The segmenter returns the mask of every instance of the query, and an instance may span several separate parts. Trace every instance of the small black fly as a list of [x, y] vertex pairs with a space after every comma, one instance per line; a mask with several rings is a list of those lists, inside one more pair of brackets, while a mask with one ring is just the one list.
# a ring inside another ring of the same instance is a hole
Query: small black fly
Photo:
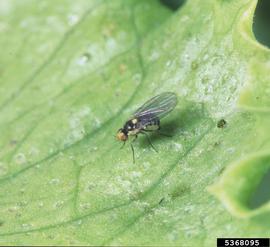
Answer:
[[[150, 132], [160, 130], [160, 119], [164, 117], [174, 109], [177, 104], [177, 97], [175, 93], [171, 92], [165, 92], [154, 97], [149, 100], [139, 108], [137, 110], [130, 119], [124, 124], [123, 128], [120, 128], [116, 136], [118, 140], [125, 142], [127, 141], [129, 136], [135, 136], [132, 142], [136, 140], [138, 134], [144, 134], [147, 138], [150, 145], [155, 151], [157, 151], [152, 144], [148, 135], [147, 132]], [[133, 163], [135, 163], [134, 149], [132, 143], [130, 143], [132, 151], [133, 157]]]

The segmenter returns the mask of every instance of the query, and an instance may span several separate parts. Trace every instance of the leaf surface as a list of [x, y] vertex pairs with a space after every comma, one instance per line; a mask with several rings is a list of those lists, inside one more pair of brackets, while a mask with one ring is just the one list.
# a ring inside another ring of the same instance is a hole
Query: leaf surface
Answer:
[[[252, 20], [256, 2], [251, 0], [224, 1], [220, 0], [188, 1], [174, 14], [158, 1], [129, 0], [99, 1], [49, 1], [17, 0], [9, 1], [3, 0], [0, 12], [0, 44], [2, 48], [0, 60], [0, 148], [0, 244], [25, 245], [37, 244], [72, 245], [160, 245], [216, 246], [216, 237], [228, 236], [247, 237], [269, 237], [269, 203], [252, 209], [249, 203], [252, 195], [269, 168], [270, 153], [269, 130], [269, 79], [270, 51], [256, 42], [251, 30]], [[128, 144], [122, 149], [113, 136], [135, 110], [148, 99], [164, 91], [171, 91], [177, 93], [179, 103], [174, 111], [162, 121], [162, 131], [174, 136], [169, 138], [154, 134], [150, 135], [153, 144], [159, 151], [156, 155], [143, 135], [134, 143], [136, 164], [132, 164], [132, 154]]]

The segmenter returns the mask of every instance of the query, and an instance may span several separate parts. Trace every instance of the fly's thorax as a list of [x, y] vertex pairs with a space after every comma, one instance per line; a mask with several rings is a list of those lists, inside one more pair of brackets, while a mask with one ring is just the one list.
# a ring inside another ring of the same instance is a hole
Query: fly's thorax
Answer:
[[139, 120], [137, 118], [133, 118], [135, 119], [128, 120], [125, 124], [123, 129], [128, 132], [133, 130], [137, 129], [139, 124]]
[[140, 122], [139, 119], [135, 118], [132, 119], [127, 121], [124, 126], [123, 128], [127, 133], [127, 135], [134, 135], [138, 134], [141, 128]]
[[149, 118], [145, 117], [143, 118], [134, 118], [126, 122], [123, 128], [123, 130], [128, 136], [131, 135], [136, 135], [142, 130], [147, 130], [152, 131], [160, 129], [160, 122], [159, 118]]

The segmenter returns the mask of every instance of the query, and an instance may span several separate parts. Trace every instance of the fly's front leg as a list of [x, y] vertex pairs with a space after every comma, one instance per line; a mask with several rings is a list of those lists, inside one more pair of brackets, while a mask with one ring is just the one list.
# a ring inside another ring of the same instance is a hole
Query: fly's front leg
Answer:
[[131, 148], [133, 157], [133, 162], [135, 165], [135, 157], [134, 148], [132, 144], [137, 138], [139, 136], [135, 135], [134, 138], [130, 143]]
[[133, 157], [133, 164], [135, 164], [135, 159], [134, 148], [131, 142], [130, 144], [131, 148]]
[[121, 150], [125, 145], [126, 141], [125, 140], [120, 148]]

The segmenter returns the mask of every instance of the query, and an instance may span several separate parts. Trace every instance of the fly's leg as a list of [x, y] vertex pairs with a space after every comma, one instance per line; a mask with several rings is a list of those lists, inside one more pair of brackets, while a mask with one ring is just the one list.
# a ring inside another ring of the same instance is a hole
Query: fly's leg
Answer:
[[122, 146], [119, 148], [122, 149], [124, 147], [126, 142], [124, 141]]
[[145, 135], [146, 135], [148, 141], [153, 150], [158, 153], [157, 149], [154, 147], [148, 135], [145, 131], [144, 129], [143, 131], [139, 132], [141, 133]]
[[133, 164], [135, 164], [135, 159], [134, 148], [131, 142], [130, 144], [131, 148], [133, 157]]
[[172, 137], [173, 136], [162, 132], [159, 131], [159, 129], [156, 133], [160, 135], [168, 137]]
[[134, 148], [132, 144], [137, 138], [138, 137], [136, 134], [135, 136], [131, 143], [130, 144], [132, 152], [133, 158], [133, 164], [135, 164], [135, 157]]

